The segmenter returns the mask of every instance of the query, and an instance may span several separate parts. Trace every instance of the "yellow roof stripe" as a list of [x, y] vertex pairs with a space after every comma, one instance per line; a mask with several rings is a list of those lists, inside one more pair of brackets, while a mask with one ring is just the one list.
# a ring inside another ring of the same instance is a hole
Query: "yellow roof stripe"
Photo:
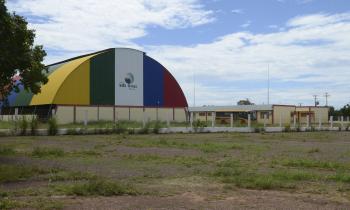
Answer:
[[30, 105], [38, 105], [49, 104], [53, 104], [55, 98], [58, 91], [64, 82], [71, 73], [75, 70], [83, 63], [88, 60], [92, 57], [96, 55], [97, 54], [93, 55], [92, 55], [77, 59], [69, 62], [60, 67], [55, 71], [51, 74], [49, 75], [48, 80], [49, 80], [47, 84], [46, 84], [41, 87], [41, 93], [34, 95], [31, 101]]

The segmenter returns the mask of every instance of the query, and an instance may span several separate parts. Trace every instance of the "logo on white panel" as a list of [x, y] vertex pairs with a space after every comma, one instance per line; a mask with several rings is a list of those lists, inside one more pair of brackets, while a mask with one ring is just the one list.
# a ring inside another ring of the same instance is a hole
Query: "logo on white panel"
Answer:
[[124, 79], [124, 81], [120, 82], [119, 85], [120, 87], [125, 88], [130, 88], [128, 89], [133, 90], [137, 88], [137, 86], [138, 85], [134, 84], [135, 79], [134, 81], [134, 75], [131, 73], [127, 73]]

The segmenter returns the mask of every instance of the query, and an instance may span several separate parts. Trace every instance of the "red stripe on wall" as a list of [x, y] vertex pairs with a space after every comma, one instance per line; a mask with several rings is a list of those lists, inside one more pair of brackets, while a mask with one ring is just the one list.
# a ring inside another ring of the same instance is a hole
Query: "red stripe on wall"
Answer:
[[165, 69], [164, 72], [164, 106], [183, 107], [188, 107], [188, 104], [183, 92], [181, 88], [175, 79], [170, 73], [169, 71]]

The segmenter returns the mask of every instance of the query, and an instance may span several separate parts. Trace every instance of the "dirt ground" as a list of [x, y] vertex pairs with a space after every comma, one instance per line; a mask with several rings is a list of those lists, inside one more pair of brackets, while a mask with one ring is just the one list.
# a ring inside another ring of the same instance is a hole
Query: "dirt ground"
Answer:
[[128, 135], [58, 136], [52, 137], [0, 137], [0, 209], [350, 209], [350, 132], [310, 132], [306, 133], [241, 134], [237, 133], [204, 134]]

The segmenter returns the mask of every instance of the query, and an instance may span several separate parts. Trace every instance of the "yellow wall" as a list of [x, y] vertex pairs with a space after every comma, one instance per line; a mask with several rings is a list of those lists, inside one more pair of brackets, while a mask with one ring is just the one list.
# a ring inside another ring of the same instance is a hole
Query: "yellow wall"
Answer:
[[116, 116], [116, 120], [129, 120], [129, 108], [125, 107], [126, 108], [122, 107], [116, 107], [115, 110], [116, 110], [115, 112]]
[[328, 118], [329, 108], [325, 107], [313, 107], [309, 108], [314, 112], [315, 119], [313, 120], [316, 120], [312, 123], [318, 123], [320, 118], [321, 118], [321, 122], [323, 123], [327, 123], [328, 122]]
[[85, 114], [87, 110], [87, 117], [88, 121], [97, 121], [97, 107], [81, 107], [77, 106], [76, 109], [76, 122], [84, 122], [85, 118]]
[[54, 104], [60, 104], [65, 105], [63, 104], [86, 105], [90, 105], [90, 61], [88, 60], [83, 63], [72, 72], [66, 79], [58, 90], [54, 99]]
[[281, 116], [282, 118], [282, 124], [286, 124], [289, 125], [293, 123], [293, 118], [291, 117], [291, 113], [294, 113], [295, 109], [295, 106], [282, 106], [274, 105], [273, 108], [273, 120], [274, 124], [279, 124], [280, 122]]
[[99, 107], [99, 120], [106, 121], [112, 121], [114, 120], [113, 115], [113, 107]]
[[[51, 74], [50, 74], [48, 78], [49, 82], [41, 87], [41, 93], [34, 95], [31, 101], [30, 105], [55, 104], [54, 103], [54, 102], [56, 95], [64, 83], [66, 79], [70, 76], [72, 72], [77, 69], [81, 71], [83, 70], [79, 68], [78, 67], [86, 61], [87, 61], [92, 57], [95, 55], [90, 55], [92, 56], [87, 56], [82, 58], [71, 61], [63, 65], [58, 69]], [[75, 92], [74, 89], [70, 89], [69, 92]], [[62, 96], [61, 95], [60, 100], [61, 101], [62, 100]], [[82, 91], [88, 93], [90, 93], [87, 91]], [[65, 92], [65, 93], [70, 94], [72, 93], [69, 93]]]

